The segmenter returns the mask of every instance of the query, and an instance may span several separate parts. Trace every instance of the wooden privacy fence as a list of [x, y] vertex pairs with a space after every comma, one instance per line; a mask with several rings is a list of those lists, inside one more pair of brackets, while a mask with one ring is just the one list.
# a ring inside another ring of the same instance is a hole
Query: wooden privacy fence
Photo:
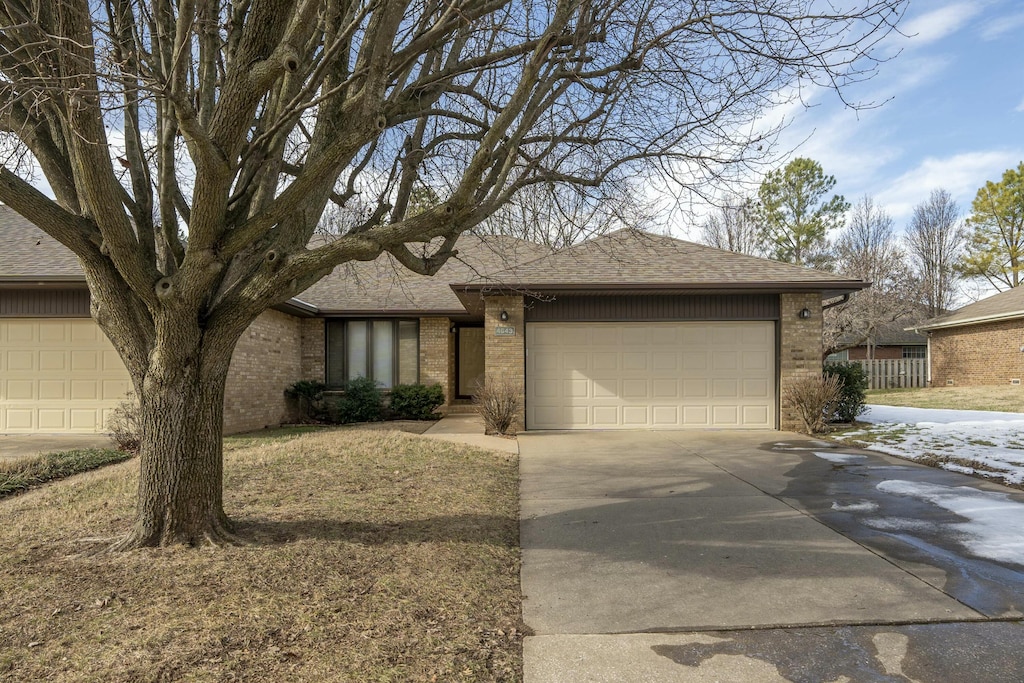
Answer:
[[922, 388], [927, 386], [927, 359], [875, 359], [873, 360], [854, 360], [848, 362], [860, 364], [867, 374], [869, 381], [869, 389], [902, 388]]

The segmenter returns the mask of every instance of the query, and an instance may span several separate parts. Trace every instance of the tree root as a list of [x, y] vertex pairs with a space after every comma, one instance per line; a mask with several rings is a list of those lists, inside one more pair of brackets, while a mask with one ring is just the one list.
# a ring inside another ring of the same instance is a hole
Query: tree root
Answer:
[[231, 547], [252, 545], [249, 541], [234, 533], [233, 526], [227, 516], [221, 513], [199, 527], [186, 530], [169, 528], [155, 529], [140, 525], [108, 547], [107, 552], [114, 553], [125, 552], [145, 548], [184, 546], [195, 547]]

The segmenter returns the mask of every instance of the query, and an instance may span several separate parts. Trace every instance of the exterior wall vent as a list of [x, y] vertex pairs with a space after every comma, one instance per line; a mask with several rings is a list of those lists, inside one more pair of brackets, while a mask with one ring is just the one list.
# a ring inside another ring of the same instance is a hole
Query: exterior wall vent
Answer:
[[1013, 385], [1021, 385], [1021, 379], [1019, 378], [1015, 378], [1010, 380], [1010, 384]]
[[946, 385], [949, 386], [955, 385], [954, 384], [954, 380], [952, 379], [947, 379], [946, 381]]

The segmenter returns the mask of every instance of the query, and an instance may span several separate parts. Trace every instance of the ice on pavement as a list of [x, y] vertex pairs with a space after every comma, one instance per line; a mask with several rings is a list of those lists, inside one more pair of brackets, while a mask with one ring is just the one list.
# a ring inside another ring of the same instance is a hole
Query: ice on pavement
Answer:
[[814, 455], [822, 459], [838, 464], [849, 464], [866, 458], [867, 456], [856, 454], [839, 453], [829, 452], [814, 452]]
[[998, 561], [1009, 562], [1024, 566], [1024, 504], [1011, 499], [1007, 494], [979, 490], [969, 487], [955, 487], [902, 480], [889, 480], [878, 483], [877, 489], [887, 493], [915, 498], [926, 501], [950, 511], [969, 521], [950, 525], [963, 536], [959, 539], [970, 551], [979, 556]]
[[875, 503], [870, 501], [862, 501], [858, 503], [842, 504], [838, 502], [832, 503], [831, 509], [842, 512], [872, 512], [877, 510], [879, 506]]

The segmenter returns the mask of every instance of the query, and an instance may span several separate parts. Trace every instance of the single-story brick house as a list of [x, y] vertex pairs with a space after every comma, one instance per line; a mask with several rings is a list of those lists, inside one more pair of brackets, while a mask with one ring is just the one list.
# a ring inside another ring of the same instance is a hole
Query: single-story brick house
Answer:
[[926, 321], [914, 328], [928, 336], [929, 377], [931, 386], [969, 385], [1019, 385], [1024, 377], [1024, 287], [1017, 287], [965, 306], [957, 311]]
[[[336, 388], [354, 376], [370, 376], [386, 388], [398, 383], [441, 384], [448, 406], [466, 400], [482, 378], [503, 376], [515, 384], [525, 406], [518, 427], [531, 429], [702, 428], [795, 428], [798, 417], [779, 399], [788, 384], [800, 377], [821, 372], [821, 300], [864, 288], [866, 282], [632, 230], [623, 230], [553, 253], [539, 245], [508, 237], [463, 235], [457, 253], [433, 278], [412, 274], [386, 255], [373, 262], [345, 264], [298, 297], [261, 315], [241, 338], [232, 361], [225, 399], [225, 431], [236, 432], [279, 424], [289, 416], [283, 389], [299, 379], [316, 379]], [[128, 376], [115, 351], [89, 316], [89, 294], [74, 256], [11, 210], [0, 206], [0, 395], [0, 433], [102, 431], [108, 413], [128, 390]]]
[[927, 358], [927, 336], [912, 329], [906, 329], [907, 325], [906, 319], [880, 325], [873, 335], [870, 344], [858, 335], [841, 340], [839, 350], [828, 356], [827, 361], [841, 361], [864, 360], [871, 358], [879, 360], [922, 359]]

